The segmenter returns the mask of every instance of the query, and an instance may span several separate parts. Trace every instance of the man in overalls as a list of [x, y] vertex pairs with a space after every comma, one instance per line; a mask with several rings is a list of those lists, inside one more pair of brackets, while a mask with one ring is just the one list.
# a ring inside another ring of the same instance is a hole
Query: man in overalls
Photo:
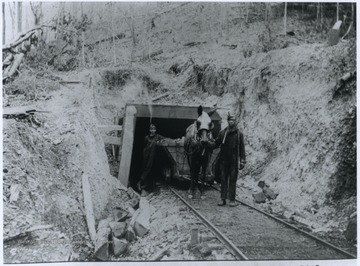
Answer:
[[226, 205], [227, 194], [229, 197], [230, 202], [229, 206], [232, 207], [236, 206], [235, 200], [236, 192], [236, 185], [238, 174], [238, 169], [244, 169], [246, 162], [244, 142], [244, 137], [242, 132], [238, 129], [236, 125], [235, 116], [229, 113], [227, 119], [228, 123], [228, 127], [221, 131], [218, 136], [214, 143], [211, 145], [214, 149], [220, 146], [220, 152], [219, 161], [221, 177], [221, 202], [217, 205], [222, 206]]
[[155, 171], [154, 167], [154, 163], [156, 148], [157, 143], [164, 139], [164, 137], [156, 133], [156, 127], [154, 124], [150, 124], [149, 133], [145, 138], [144, 142], [143, 159], [143, 170], [142, 174], [138, 183], [138, 188], [143, 194], [147, 194], [145, 190], [149, 191], [153, 189], [155, 181], [154, 178]]

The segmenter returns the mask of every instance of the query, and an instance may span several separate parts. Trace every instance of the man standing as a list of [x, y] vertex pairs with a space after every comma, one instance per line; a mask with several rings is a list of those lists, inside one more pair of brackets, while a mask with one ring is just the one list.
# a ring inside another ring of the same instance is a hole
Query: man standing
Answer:
[[156, 147], [157, 143], [165, 138], [160, 135], [156, 133], [156, 127], [154, 124], [150, 124], [149, 133], [145, 138], [144, 142], [143, 161], [143, 171], [139, 181], [137, 185], [139, 189], [144, 196], [148, 193], [142, 190], [152, 190], [154, 187], [154, 174], [157, 172], [154, 166]]
[[245, 151], [244, 142], [244, 137], [242, 133], [237, 128], [235, 120], [235, 116], [229, 113], [227, 118], [228, 122], [228, 127], [221, 131], [215, 141], [216, 142], [211, 145], [214, 149], [220, 146], [220, 155], [219, 159], [221, 178], [221, 202], [217, 205], [222, 206], [226, 205], [227, 194], [229, 195], [230, 207], [236, 206], [235, 200], [236, 192], [236, 183], [238, 175], [238, 168], [243, 169], [246, 163]]

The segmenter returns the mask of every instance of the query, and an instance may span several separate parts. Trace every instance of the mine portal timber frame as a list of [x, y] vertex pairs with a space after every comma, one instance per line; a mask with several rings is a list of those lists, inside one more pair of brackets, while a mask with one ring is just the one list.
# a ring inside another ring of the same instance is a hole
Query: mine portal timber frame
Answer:
[[[127, 104], [125, 107], [125, 112], [121, 138], [121, 154], [118, 174], [118, 178], [125, 187], [129, 187], [129, 180], [131, 165], [131, 160], [132, 158], [136, 119], [142, 117], [148, 117], [170, 119], [184, 119], [195, 120], [197, 117], [197, 110], [198, 106], [186, 106], [166, 105], [144, 104]], [[221, 118], [216, 111], [212, 116], [212, 120], [216, 120], [221, 121]], [[208, 107], [202, 108], [207, 112], [212, 109]], [[184, 131], [184, 137], [185, 135], [185, 129]]]

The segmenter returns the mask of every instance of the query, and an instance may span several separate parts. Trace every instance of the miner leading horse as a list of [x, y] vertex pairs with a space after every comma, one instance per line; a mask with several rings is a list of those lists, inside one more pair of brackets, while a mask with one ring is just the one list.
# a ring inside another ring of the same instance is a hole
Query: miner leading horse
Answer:
[[190, 169], [191, 181], [189, 199], [194, 197], [196, 188], [199, 188], [198, 184], [199, 178], [200, 169], [201, 169], [201, 173], [200, 177], [201, 181], [200, 192], [201, 198], [203, 198], [204, 184], [206, 176], [206, 170], [211, 154], [212, 150], [207, 143], [213, 140], [212, 136], [211, 131], [214, 126], [212, 122], [210, 116], [217, 110], [213, 110], [208, 113], [204, 112], [201, 104], [198, 108], [198, 114], [199, 116], [195, 122], [186, 129], [186, 133], [185, 138], [184, 147]]

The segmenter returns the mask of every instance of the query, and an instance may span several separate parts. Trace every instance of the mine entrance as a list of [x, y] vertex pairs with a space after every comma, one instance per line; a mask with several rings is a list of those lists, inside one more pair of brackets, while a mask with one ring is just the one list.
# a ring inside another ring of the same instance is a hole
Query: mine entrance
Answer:
[[[129, 186], [136, 188], [136, 184], [140, 179], [143, 169], [143, 153], [145, 136], [149, 134], [149, 127], [151, 122], [157, 126], [157, 134], [159, 134], [166, 138], [173, 139], [180, 139], [185, 136], [186, 128], [193, 123], [197, 117], [197, 107], [153, 105], [149, 108], [148, 105], [133, 104], [126, 107], [137, 108], [133, 116], [134, 117], [125, 117], [125, 120], [131, 120], [132, 128], [127, 136], [131, 134], [133, 137], [129, 141], [123, 136], [123, 145], [125, 144], [129, 147], [128, 152], [124, 152], [124, 148], [122, 154], [128, 155], [131, 149], [131, 160], [129, 164], [128, 174], [124, 173], [124, 169], [119, 169], [122, 174], [121, 180]], [[168, 153], [161, 147], [156, 148], [156, 156], [154, 164], [155, 171], [154, 175], [160, 182], [164, 180], [164, 170], [170, 167], [170, 161]], [[221, 129], [221, 117], [215, 112], [212, 117], [212, 120], [214, 124], [213, 135], [215, 138]], [[211, 108], [204, 108], [204, 110], [208, 112]], [[127, 127], [125, 122], [124, 130], [126, 133]], [[120, 159], [123, 160], [124, 156]]]
[[[141, 176], [143, 168], [143, 156], [144, 142], [145, 136], [149, 134], [150, 118], [140, 117], [136, 119], [134, 134], [134, 139], [132, 156], [131, 161], [130, 174], [129, 176], [130, 186], [135, 187]], [[151, 123], [155, 124], [157, 128], [157, 134], [159, 134], [166, 138], [177, 139], [183, 137], [185, 134], [186, 128], [194, 122], [194, 119], [191, 120], [187, 119], [176, 119], [156, 118], [151, 119]], [[159, 147], [156, 150], [156, 156], [153, 167], [154, 169], [154, 173], [157, 179], [156, 181], [164, 181], [164, 175], [163, 170], [170, 167], [170, 160], [164, 152], [163, 148]]]

